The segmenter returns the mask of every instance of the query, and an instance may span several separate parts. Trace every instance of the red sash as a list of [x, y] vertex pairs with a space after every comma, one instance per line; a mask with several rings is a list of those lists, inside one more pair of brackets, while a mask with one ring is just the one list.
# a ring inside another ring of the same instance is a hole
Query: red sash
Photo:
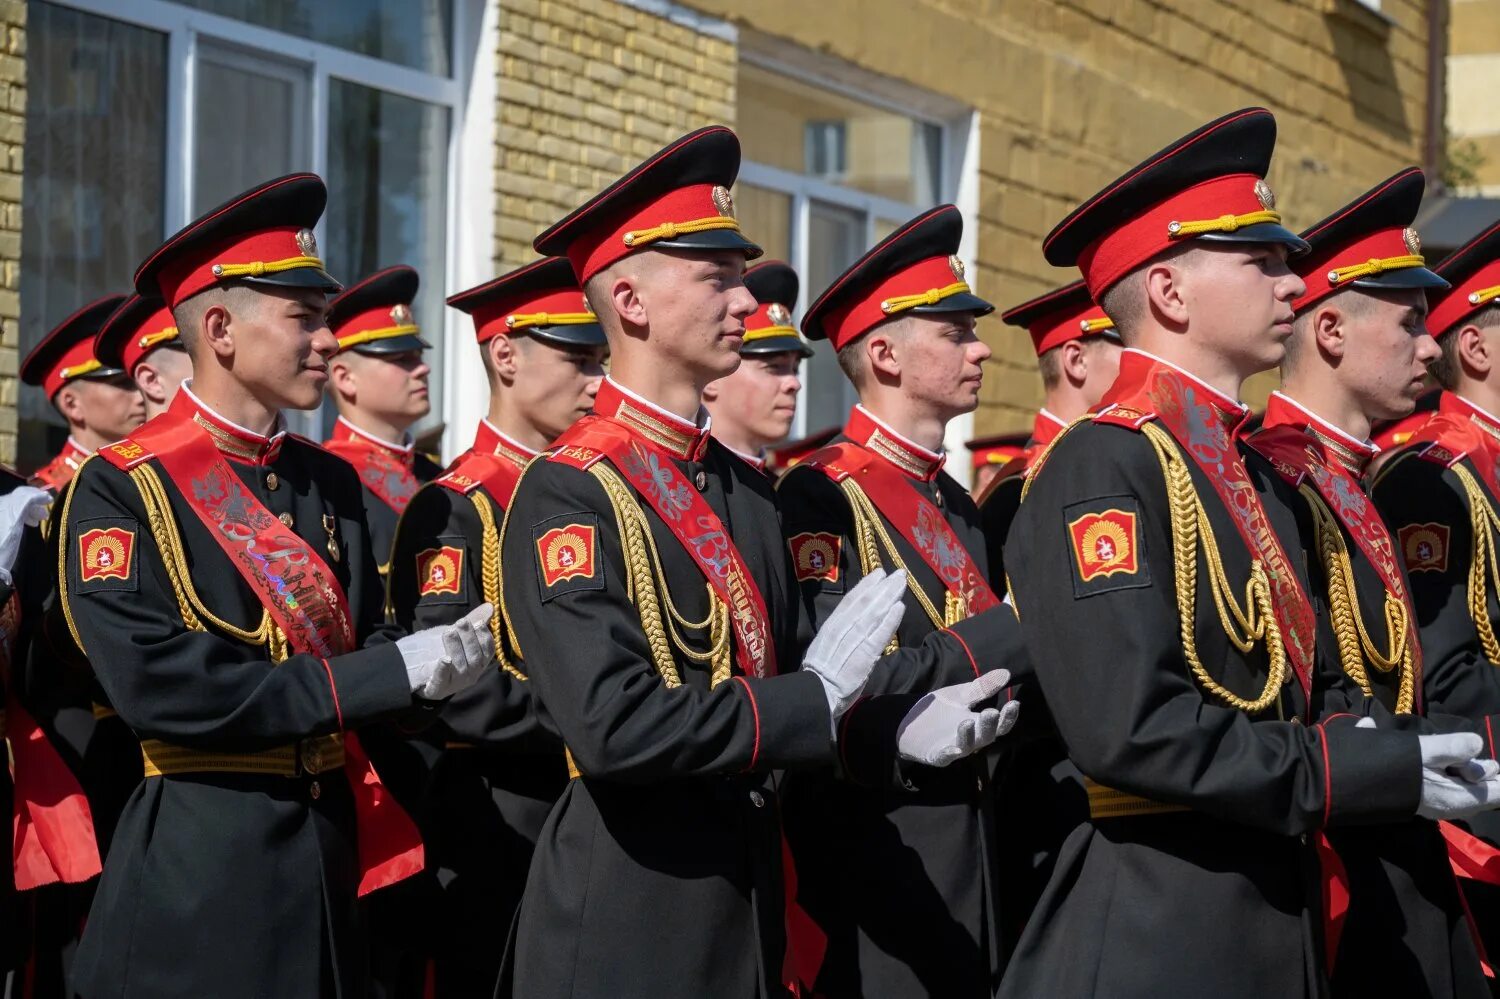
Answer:
[[851, 441], [828, 446], [809, 457], [802, 463], [820, 470], [836, 483], [851, 478], [861, 487], [881, 514], [916, 551], [949, 592], [965, 601], [971, 615], [996, 607], [1000, 602], [978, 569], [970, 553], [954, 532], [940, 509], [915, 489], [906, 475], [876, 454]]
[[77, 447], [70, 437], [62, 451], [43, 467], [34, 472], [31, 478], [32, 483], [53, 492], [60, 492], [72, 479], [83, 461], [89, 457], [89, 453]]
[[1153, 419], [1158, 420], [1202, 471], [1230, 515], [1247, 550], [1259, 558], [1269, 579], [1274, 614], [1285, 641], [1287, 655], [1309, 704], [1315, 651], [1316, 620], [1310, 600], [1297, 581], [1290, 558], [1271, 527], [1235, 443], [1233, 425], [1243, 418], [1240, 410], [1231, 410], [1211, 390], [1167, 365], [1137, 351], [1127, 350], [1122, 356], [1119, 378], [1105, 395], [1095, 420], [1137, 430]]
[[582, 418], [561, 435], [548, 459], [584, 470], [604, 456], [642, 495], [703, 572], [714, 592], [728, 606], [737, 638], [736, 658], [743, 674], [760, 677], [776, 674], [776, 658], [765, 601], [724, 525], [691, 483], [682, 475], [667, 452], [641, 438], [620, 422], [596, 414]]
[[[154, 456], [281, 630], [295, 651], [326, 659], [355, 649], [356, 639], [342, 586], [317, 553], [247, 490], [207, 432], [191, 419], [192, 402], [184, 401], [141, 427], [133, 436], [100, 452], [113, 464], [125, 470]], [[382, 784], [354, 731], [344, 731], [345, 769], [355, 803], [361, 873], [360, 896], [418, 873], [425, 867], [423, 844], [414, 824]]]
[[1421, 702], [1421, 648], [1416, 632], [1417, 617], [1388, 529], [1359, 483], [1342, 464], [1328, 457], [1322, 445], [1301, 426], [1273, 421], [1269, 408], [1265, 428], [1247, 438], [1247, 444], [1268, 459], [1279, 474], [1295, 487], [1308, 478], [1372, 566], [1386, 588], [1403, 603], [1410, 623], [1407, 639], [1413, 658], [1418, 714]]
[[343, 437], [335, 437], [323, 443], [323, 447], [350, 462], [359, 473], [363, 484], [383, 502], [398, 514], [404, 511], [419, 485], [409, 461], [402, 461], [391, 450], [371, 441], [351, 435]]
[[13, 804], [13, 869], [16, 891], [24, 891], [56, 882], [79, 883], [100, 874], [101, 867], [90, 806], [79, 783], [30, 714], [18, 702], [10, 686], [12, 646], [19, 622], [19, 597], [14, 591], [0, 610], [0, 680], [5, 684], [5, 735], [12, 756]]
[[1449, 467], [1467, 457], [1493, 499], [1500, 498], [1500, 442], [1491, 431], [1500, 432], [1488, 418], [1461, 398], [1447, 391], [1440, 396], [1438, 411], [1411, 437], [1409, 446], [1427, 460]]

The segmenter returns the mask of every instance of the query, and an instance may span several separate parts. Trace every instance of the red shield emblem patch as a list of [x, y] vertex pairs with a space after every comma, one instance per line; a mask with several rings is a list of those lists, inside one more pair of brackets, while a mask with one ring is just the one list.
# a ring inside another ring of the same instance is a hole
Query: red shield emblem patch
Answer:
[[1133, 575], [1139, 571], [1136, 513], [1117, 509], [1111, 509], [1098, 513], [1090, 513], [1070, 522], [1068, 526], [1077, 568], [1082, 582], [1118, 574]]
[[592, 578], [596, 572], [595, 551], [595, 529], [592, 525], [571, 524], [548, 530], [535, 541], [544, 584], [549, 587], [575, 577]]
[[445, 546], [440, 548], [424, 550], [416, 555], [417, 576], [419, 583], [419, 596], [428, 596], [440, 594], [458, 594], [460, 586], [464, 551], [455, 547]]
[[1447, 570], [1450, 528], [1442, 523], [1431, 522], [1407, 525], [1401, 528], [1398, 533], [1400, 547], [1403, 559], [1410, 574], [1425, 571], [1443, 572]]
[[840, 574], [839, 558], [842, 538], [837, 534], [823, 532], [804, 532], [792, 536], [788, 542], [798, 582], [817, 580], [836, 583]]
[[80, 582], [113, 578], [123, 580], [129, 579], [134, 550], [135, 532], [122, 528], [90, 529], [79, 536]]

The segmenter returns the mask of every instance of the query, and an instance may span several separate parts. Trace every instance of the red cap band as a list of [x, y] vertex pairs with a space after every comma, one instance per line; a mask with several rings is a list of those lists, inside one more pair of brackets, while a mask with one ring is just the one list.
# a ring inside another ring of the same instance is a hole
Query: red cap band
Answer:
[[[1420, 263], [1403, 262], [1396, 266], [1386, 266], [1384, 262], [1412, 256], [1420, 256], [1420, 245], [1410, 246], [1405, 238], [1409, 227], [1397, 226], [1367, 234], [1355, 242], [1334, 247], [1330, 252], [1315, 252], [1295, 261], [1294, 270], [1305, 282], [1308, 291], [1293, 303], [1294, 311], [1299, 312], [1330, 294], [1348, 287], [1361, 276], [1424, 265]], [[1362, 273], [1335, 273], [1344, 269], [1360, 267]]]
[[1455, 327], [1464, 319], [1483, 308], [1500, 300], [1479, 294], [1500, 286], [1500, 257], [1476, 270], [1460, 283], [1456, 283], [1450, 291], [1444, 292], [1443, 296], [1431, 310], [1427, 319], [1428, 328], [1434, 336], [1441, 336]]
[[45, 396], [50, 399], [67, 382], [97, 369], [101, 366], [94, 355], [95, 338], [89, 337], [74, 345], [65, 352], [50, 372], [43, 378], [42, 386]]
[[178, 339], [178, 332], [174, 318], [169, 309], [163, 307], [150, 315], [134, 329], [120, 350], [124, 370], [132, 374], [139, 363], [152, 351], [160, 346], [174, 342]]
[[[256, 276], [290, 268], [276, 265], [298, 260], [297, 266], [323, 266], [316, 258], [317, 248], [310, 229], [295, 227], [283, 227], [259, 231], [249, 235], [239, 234], [196, 254], [185, 254], [163, 266], [158, 280], [162, 295], [170, 306], [175, 306], [195, 294], [221, 281], [235, 277]], [[215, 273], [216, 266], [228, 273]]]
[[1075, 339], [1113, 329], [1114, 325], [1096, 304], [1089, 302], [1074, 308], [1053, 312], [1027, 327], [1038, 357], [1056, 347]]
[[606, 267], [637, 250], [647, 248], [654, 242], [674, 237], [675, 227], [682, 226], [682, 232], [719, 228], [739, 228], [732, 215], [732, 207], [726, 187], [703, 183], [675, 189], [646, 204], [633, 214], [605, 229], [582, 229], [565, 250], [581, 285]]
[[521, 331], [531, 326], [549, 325], [542, 316], [552, 315], [570, 317], [592, 313], [581, 291], [574, 289], [562, 289], [500, 298], [480, 304], [473, 311], [477, 343], [484, 343], [498, 335]]
[[867, 289], [864, 295], [830, 310], [822, 320], [822, 326], [831, 344], [836, 351], [885, 320], [901, 314], [905, 309], [889, 307], [898, 299], [924, 295], [932, 300], [927, 304], [936, 304], [940, 297], [937, 293], [962, 280], [962, 267], [954, 264], [954, 258], [943, 255], [923, 259], [888, 277], [882, 282]]

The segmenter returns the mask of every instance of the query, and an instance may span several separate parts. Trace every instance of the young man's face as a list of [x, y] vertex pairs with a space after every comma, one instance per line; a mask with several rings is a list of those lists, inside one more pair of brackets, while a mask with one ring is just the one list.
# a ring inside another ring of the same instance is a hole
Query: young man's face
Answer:
[[900, 365], [901, 389], [909, 399], [925, 403], [948, 420], [977, 409], [983, 377], [982, 364], [991, 357], [991, 350], [976, 334], [976, 317], [971, 313], [912, 314], [906, 318], [907, 329], [895, 342], [893, 348]]
[[339, 346], [326, 321], [326, 295], [323, 291], [256, 285], [255, 298], [232, 317], [230, 330], [234, 333], [233, 376], [264, 405], [280, 409], [312, 410], [319, 405], [329, 377], [328, 362]]
[[146, 417], [144, 401], [133, 379], [126, 375], [121, 374], [110, 378], [93, 379], [85, 378], [76, 379], [57, 392], [57, 405], [63, 415], [106, 441], [117, 440], [127, 436], [142, 424]]
[[1243, 376], [1278, 366], [1285, 355], [1285, 345], [1293, 330], [1292, 301], [1306, 290], [1304, 284], [1287, 265], [1285, 248], [1277, 244], [1238, 244], [1201, 241], [1190, 261], [1185, 261], [1184, 295], [1196, 338], [1230, 360]]
[[1417, 289], [1372, 293], [1352, 288], [1340, 296], [1360, 296], [1361, 300], [1347, 309], [1343, 320], [1346, 332], [1344, 354], [1332, 371], [1360, 404], [1361, 411], [1373, 421], [1395, 419], [1410, 415], [1426, 384], [1427, 367], [1439, 354], [1439, 347], [1426, 329], [1427, 302], [1423, 290]]
[[799, 375], [801, 353], [794, 350], [775, 353], [744, 355], [738, 368], [731, 374], [713, 383], [705, 393], [705, 402], [713, 418], [716, 435], [722, 426], [734, 439], [748, 441], [756, 448], [763, 448], [783, 440], [789, 432], [795, 416], [797, 399], [801, 386]]
[[757, 303], [743, 282], [745, 259], [743, 251], [692, 251], [654, 251], [654, 258], [643, 272], [638, 291], [647, 311], [651, 338], [662, 355], [676, 360], [686, 369], [708, 382], [729, 374], [739, 366], [746, 319], [756, 311]]
[[530, 422], [551, 441], [591, 410], [604, 374], [608, 350], [606, 346], [565, 346], [529, 337], [516, 343], [517, 351], [515, 380], [503, 390], [512, 395]]
[[431, 408], [428, 383], [430, 368], [421, 349], [387, 354], [363, 354], [353, 350], [341, 353], [329, 363], [336, 398], [342, 403], [351, 403], [395, 426], [410, 427], [427, 415]]

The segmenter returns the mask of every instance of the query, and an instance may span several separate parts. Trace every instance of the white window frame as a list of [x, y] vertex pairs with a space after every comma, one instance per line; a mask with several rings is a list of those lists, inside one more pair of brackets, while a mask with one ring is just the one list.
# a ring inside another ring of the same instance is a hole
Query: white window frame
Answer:
[[[789, 49], [785, 43], [742, 30], [740, 62], [830, 92], [940, 128], [939, 203], [953, 202], [964, 216], [965, 228], [960, 251], [972, 277], [977, 244], [978, 168], [978, 117], [975, 111], [945, 97], [920, 91], [908, 85], [815, 53]], [[865, 214], [864, 244], [868, 248], [876, 242], [876, 219], [882, 218], [900, 223], [933, 206], [895, 200], [747, 159], [740, 167], [739, 182], [783, 194], [791, 199], [790, 264], [801, 275], [809, 274], [809, 236], [812, 201], [820, 201]], [[967, 414], [949, 423], [944, 445], [955, 458], [945, 469], [966, 484], [971, 471], [963, 444], [973, 436], [973, 414]], [[793, 438], [823, 428], [807, 426], [806, 399], [816, 386], [804, 384], [792, 430]], [[798, 321], [813, 298], [823, 290], [803, 285], [795, 308]]]
[[[270, 66], [297, 64], [309, 72], [311, 105], [307, 118], [311, 172], [326, 176], [328, 161], [328, 108], [330, 80], [341, 80], [448, 108], [449, 128], [445, 255], [445, 272], [450, 287], [459, 266], [461, 248], [456, 223], [462, 182], [462, 144], [467, 132], [467, 83], [474, 68], [473, 30], [485, 0], [453, 0], [450, 46], [450, 75], [446, 77], [164, 0], [47, 0], [58, 5], [156, 31], [167, 36], [166, 123], [166, 166], [163, 240], [191, 221], [194, 104], [196, 96], [193, 76], [199, 40], [207, 39], [220, 48], [236, 50], [252, 61], [256, 51], [268, 52]], [[446, 454], [461, 441], [467, 447], [468, 426], [454, 434], [459, 362], [473, 339], [460, 337], [457, 317], [445, 307], [442, 331], [436, 331], [444, 364], [442, 420], [448, 425], [443, 439]], [[293, 430], [318, 436], [315, 412], [286, 414]], [[449, 288], [428, 288], [423, 294], [448, 294]], [[478, 58], [483, 58], [489, 46], [479, 45]], [[321, 221], [315, 232], [322, 241], [324, 225]]]

